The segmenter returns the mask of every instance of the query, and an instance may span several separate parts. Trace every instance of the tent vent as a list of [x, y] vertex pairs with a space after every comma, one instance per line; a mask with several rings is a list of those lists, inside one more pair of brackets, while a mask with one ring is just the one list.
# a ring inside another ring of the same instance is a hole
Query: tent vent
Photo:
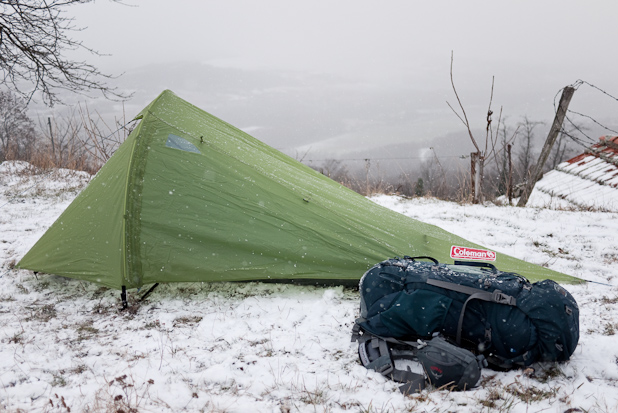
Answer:
[[167, 139], [166, 146], [172, 148], [194, 153], [201, 154], [201, 153], [197, 147], [185, 139], [173, 134], [169, 134]]

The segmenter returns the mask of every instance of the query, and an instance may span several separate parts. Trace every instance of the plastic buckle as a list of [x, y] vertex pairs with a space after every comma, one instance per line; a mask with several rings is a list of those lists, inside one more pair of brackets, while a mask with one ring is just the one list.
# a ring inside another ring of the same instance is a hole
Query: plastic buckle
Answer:
[[390, 363], [384, 364], [374, 370], [382, 375], [387, 375], [391, 373], [394, 369], [394, 366], [392, 362], [388, 362]]
[[511, 305], [516, 305], [516, 301], [514, 297], [503, 293], [499, 290], [495, 290], [492, 295], [492, 300], [497, 303]]

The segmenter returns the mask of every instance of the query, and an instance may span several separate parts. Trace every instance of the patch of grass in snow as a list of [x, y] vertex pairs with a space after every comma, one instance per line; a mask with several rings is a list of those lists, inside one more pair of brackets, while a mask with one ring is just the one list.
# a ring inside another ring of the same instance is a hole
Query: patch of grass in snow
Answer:
[[603, 335], [611, 336], [615, 335], [616, 331], [616, 325], [613, 323], [606, 323], [604, 326], [603, 331]]
[[528, 386], [517, 381], [505, 387], [506, 392], [513, 395], [528, 405], [532, 403], [539, 402], [544, 400], [556, 398], [558, 391], [556, 388], [545, 389], [538, 386]]
[[8, 342], [10, 344], [22, 344], [24, 341], [24, 331], [20, 331], [22, 332], [15, 333], [12, 337], [9, 337]]
[[613, 298], [610, 298], [606, 296], [603, 296], [600, 301], [601, 301], [601, 303], [608, 305], [612, 305], [618, 303], [618, 296], [614, 296]]
[[261, 357], [273, 357], [275, 353], [272, 341], [268, 338], [264, 338], [264, 339], [254, 343], [259, 344], [263, 347], [262, 348], [261, 350], [257, 352], [257, 355]]
[[299, 398], [301, 402], [305, 403], [305, 404], [317, 406], [326, 404], [328, 400], [328, 389], [326, 385], [318, 385], [313, 389], [308, 389], [303, 382], [301, 389], [298, 389], [300, 396]]
[[161, 328], [161, 325], [159, 320], [154, 320], [145, 324], [143, 328], [146, 329], [150, 330], [151, 329], [157, 329], [157, 330]]
[[39, 292], [46, 290], [48, 290], [50, 286], [50, 282], [47, 278], [40, 281], [33, 283], [32, 287], [34, 291]]
[[[361, 405], [357, 407], [359, 408], [355, 411], [358, 411], [360, 413], [379, 413], [392, 412], [393, 410], [392, 406], [384, 405], [380, 407], [375, 407], [371, 401], [366, 407]], [[415, 411], [415, 409], [411, 409], [409, 410], [405, 410], [411, 412]], [[353, 406], [356, 407], [356, 405]]]
[[[5, 263], [7, 269], [8, 268], [10, 270], [14, 269], [15, 266], [17, 262], [16, 263], [16, 259], [13, 258]], [[2, 241], [5, 242], [7, 241]]]
[[604, 263], [610, 265], [608, 264], [613, 264], [618, 263], [618, 253], [612, 252], [610, 253], [606, 253], [602, 254], [603, 260]]
[[87, 366], [83, 364], [77, 365], [79, 366], [74, 367], [68, 371], [71, 375], [72, 374], [78, 375], [83, 373], [88, 370]]
[[15, 287], [19, 293], [26, 295], [30, 293], [30, 292], [24, 285], [20, 283], [16, 283], [15, 286]]
[[60, 395], [60, 396], [56, 393], [55, 393], [53, 398], [48, 398], [48, 402], [53, 410], [51, 411], [60, 411], [71, 412], [71, 409], [67, 403], [64, 397], [65, 396]]
[[201, 316], [185, 316], [177, 318], [173, 321], [173, 326], [175, 327], [181, 325], [193, 325], [198, 323], [204, 318]]
[[126, 309], [122, 309], [121, 312], [122, 316], [126, 319], [130, 320], [135, 318], [135, 317], [139, 312], [141, 306], [141, 302], [133, 298], [133, 299], [129, 298], [128, 301], [128, 306]]
[[545, 366], [534, 373], [533, 378], [542, 383], [547, 383], [553, 380], [561, 377], [565, 377], [565, 375], [561, 368], [559, 364], [554, 363], [550, 363], [546, 366]]
[[111, 380], [96, 393], [94, 402], [89, 411], [94, 411], [136, 413], [142, 411], [145, 405], [154, 406], [165, 407], [169, 410], [169, 405], [158, 399], [154, 399], [149, 392], [150, 387], [154, 384], [154, 380], [150, 379], [142, 383], [137, 383], [131, 376], [123, 375]]
[[0, 295], [0, 302], [9, 302], [16, 301], [16, 300], [13, 296], [9, 295]]
[[491, 376], [487, 379], [483, 379], [484, 383], [482, 387], [487, 388], [484, 397], [477, 397], [478, 403], [493, 412], [508, 412], [512, 411], [514, 407], [521, 403], [532, 406], [541, 402], [546, 401], [551, 404], [556, 400], [559, 394], [559, 388], [541, 385], [532, 383], [528, 384], [522, 383], [517, 376], [512, 383], [506, 385], [494, 379], [497, 376]]
[[54, 304], [46, 304], [39, 307], [24, 307], [32, 312], [30, 314], [26, 319], [26, 321], [38, 321], [44, 323], [49, 322], [51, 319], [56, 318], [57, 314]]
[[227, 393], [228, 392], [234, 395], [238, 394], [240, 389], [240, 385], [233, 379], [232, 379], [225, 382], [220, 386], [221, 390]]
[[76, 329], [78, 336], [77, 341], [81, 342], [82, 341], [91, 339], [99, 333], [99, 329], [92, 326], [93, 320], [87, 320], [78, 325]]
[[509, 394], [505, 392], [501, 389], [497, 387], [494, 387], [489, 389], [484, 397], [478, 399], [479, 404], [485, 407], [489, 410], [493, 412], [507, 412], [511, 411], [514, 406], [515, 402], [514, 396]]
[[8, 198], [13, 202], [30, 198], [57, 198], [66, 194], [74, 196], [85, 187], [93, 176], [85, 172], [66, 169], [52, 168], [54, 169], [40, 168], [24, 162], [22, 165], [15, 165], [12, 172], [8, 173], [0, 174], [0, 184], [5, 187], [3, 195]]
[[[556, 386], [553, 387], [546, 383], [560, 375], [564, 375], [560, 369], [556, 366], [550, 366], [549, 368], [542, 371], [540, 375], [534, 376], [529, 380], [521, 381], [521, 375], [516, 376], [513, 382], [505, 384], [498, 379], [498, 375], [491, 375], [483, 378], [479, 386], [486, 390], [477, 396], [476, 401], [490, 411], [503, 412], [509, 412], [513, 410], [515, 406], [523, 403], [530, 407], [537, 406], [541, 402], [554, 403], [558, 398], [560, 394], [560, 388]], [[563, 403], [568, 403], [568, 396], [563, 396], [559, 401]]]
[[64, 370], [60, 370], [60, 371], [56, 373], [52, 373], [53, 379], [51, 383], [49, 384], [53, 387], [64, 387], [68, 384], [64, 376], [65, 372]]
[[91, 311], [93, 314], [97, 314], [103, 316], [103, 315], [107, 315], [111, 312], [115, 310], [113, 306], [112, 306], [108, 303], [103, 302], [103, 300], [99, 300], [92, 308]]

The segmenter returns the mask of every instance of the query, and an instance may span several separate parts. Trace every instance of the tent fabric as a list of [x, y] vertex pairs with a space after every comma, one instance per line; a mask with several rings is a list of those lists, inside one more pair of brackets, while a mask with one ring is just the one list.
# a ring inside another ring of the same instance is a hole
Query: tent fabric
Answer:
[[[483, 248], [439, 228], [404, 216], [380, 206], [178, 97], [170, 91], [164, 91], [136, 117], [142, 120], [101, 170], [17, 265], [21, 268], [95, 282], [116, 289], [138, 287], [152, 283], [234, 281], [304, 281], [336, 283], [356, 283], [367, 269], [377, 262], [396, 256], [431, 256], [442, 262], [453, 262], [449, 254], [452, 245]], [[515, 271], [533, 280], [549, 278], [562, 282], [576, 282], [575, 278], [499, 253], [494, 264], [504, 271]]]

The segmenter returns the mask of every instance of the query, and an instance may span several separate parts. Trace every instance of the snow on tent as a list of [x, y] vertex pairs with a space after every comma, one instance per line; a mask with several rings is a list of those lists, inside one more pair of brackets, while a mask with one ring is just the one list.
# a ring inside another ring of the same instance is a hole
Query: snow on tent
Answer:
[[[370, 266], [385, 259], [397, 256], [431, 256], [442, 262], [451, 262], [451, 246], [483, 248], [434, 226], [414, 220], [380, 206], [183, 100], [169, 91], [164, 91], [135, 118], [142, 120], [100, 171], [18, 264], [20, 268], [95, 282], [116, 289], [132, 288], [155, 283], [271, 280], [284, 282], [356, 283]], [[574, 282], [578, 279], [499, 253], [493, 262], [500, 270], [517, 272], [533, 280], [549, 278], [562, 282]]]

